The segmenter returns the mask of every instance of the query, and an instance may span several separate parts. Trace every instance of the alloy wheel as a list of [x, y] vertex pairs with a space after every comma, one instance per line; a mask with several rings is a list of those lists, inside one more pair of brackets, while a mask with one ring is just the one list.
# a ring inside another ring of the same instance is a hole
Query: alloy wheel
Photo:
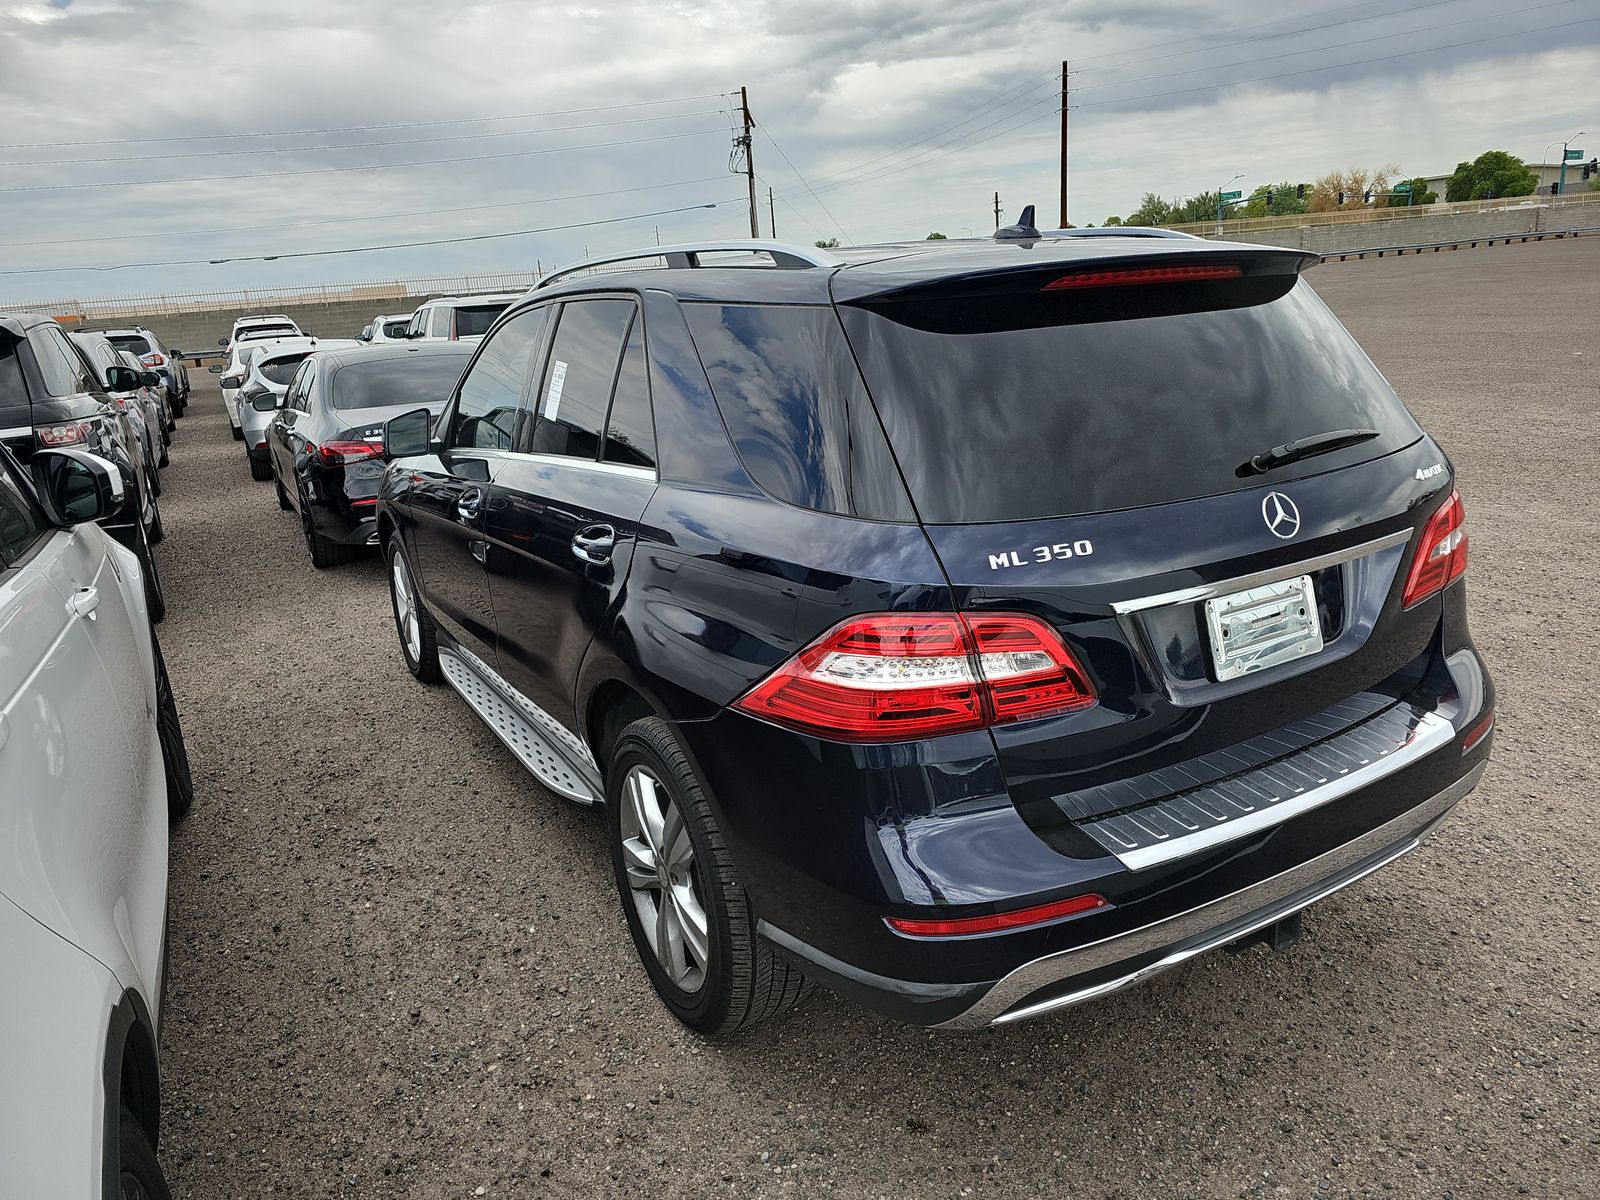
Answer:
[[394, 553], [392, 561], [392, 592], [397, 625], [410, 659], [414, 662], [421, 661], [422, 637], [416, 599], [403, 556], [399, 553]]
[[646, 767], [637, 765], [630, 769], [623, 783], [623, 801], [620, 813], [622, 853], [631, 900], [652, 953], [673, 984], [686, 993], [695, 993], [704, 985], [709, 967], [710, 930], [690, 835], [682, 814], [665, 785]]

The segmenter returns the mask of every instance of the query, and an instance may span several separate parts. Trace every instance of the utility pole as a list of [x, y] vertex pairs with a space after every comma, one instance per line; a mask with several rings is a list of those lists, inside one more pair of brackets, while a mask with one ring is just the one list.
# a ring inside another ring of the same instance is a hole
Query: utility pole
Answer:
[[777, 240], [776, 226], [775, 221], [775, 207], [774, 202], [773, 189], [769, 186], [769, 222], [772, 240]]
[[1000, 199], [997, 190], [994, 195], [994, 216], [995, 228], [997, 231], [1000, 227], [1001, 214]]
[[753, 163], [752, 129], [753, 123], [748, 103], [747, 87], [741, 86], [740, 92], [743, 121], [742, 145], [744, 150], [748, 192], [750, 232], [752, 239], [759, 239], [759, 231], [755, 175]]
[[1061, 107], [1060, 182], [1060, 228], [1068, 228], [1068, 123], [1069, 101], [1069, 62], [1063, 59], [1061, 78]]

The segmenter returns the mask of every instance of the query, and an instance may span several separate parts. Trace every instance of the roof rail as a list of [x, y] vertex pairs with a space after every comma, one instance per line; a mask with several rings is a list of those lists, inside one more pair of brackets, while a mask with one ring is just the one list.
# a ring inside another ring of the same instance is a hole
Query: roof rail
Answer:
[[737, 240], [689, 243], [647, 247], [625, 253], [579, 261], [551, 271], [534, 285], [535, 290], [548, 285], [557, 279], [598, 267], [639, 260], [665, 258], [668, 268], [695, 268], [701, 266], [699, 255], [709, 253], [764, 253], [770, 256], [777, 269], [835, 268], [843, 265], [843, 261], [821, 249], [764, 239]]
[[1102, 227], [1047, 230], [1042, 236], [1049, 237], [1142, 237], [1204, 240], [1190, 233], [1155, 227], [1121, 226], [1106, 226]]

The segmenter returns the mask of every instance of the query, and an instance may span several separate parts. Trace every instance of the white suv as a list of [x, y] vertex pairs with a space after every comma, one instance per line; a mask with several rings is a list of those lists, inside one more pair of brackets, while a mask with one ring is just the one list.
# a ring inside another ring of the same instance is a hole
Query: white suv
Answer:
[[193, 799], [190, 772], [173, 695], [150, 621], [138, 558], [94, 524], [122, 507], [123, 475], [108, 461], [84, 450], [38, 449], [30, 459], [31, 478], [0, 448], [0, 797], [0, 943], [5, 957], [0, 989], [0, 1195], [11, 1197], [168, 1196], [155, 1156], [160, 1114], [157, 1038], [165, 963], [169, 823], [183, 815]]
[[500, 314], [512, 303], [522, 297], [520, 293], [458, 297], [432, 298], [414, 310], [404, 336], [412, 340], [475, 340], [482, 337]]

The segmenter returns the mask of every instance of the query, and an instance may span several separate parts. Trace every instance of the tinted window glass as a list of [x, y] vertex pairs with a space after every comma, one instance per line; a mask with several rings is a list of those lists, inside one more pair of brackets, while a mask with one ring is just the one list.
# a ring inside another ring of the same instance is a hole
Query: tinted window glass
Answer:
[[451, 393], [467, 362], [467, 355], [444, 354], [428, 355], [407, 354], [402, 357], [350, 363], [341, 367], [332, 378], [332, 407], [339, 410], [395, 406], [441, 406]]
[[448, 337], [450, 332], [450, 310], [446, 308], [437, 308], [432, 310], [430, 321], [430, 332], [433, 337]]
[[402, 338], [405, 334], [409, 324], [408, 320], [402, 319], [383, 323], [383, 332], [386, 337], [394, 339]]
[[509, 302], [499, 302], [489, 305], [466, 306], [455, 308], [455, 333], [456, 337], [480, 336], [487, 332], [497, 317], [509, 306]]
[[891, 520], [914, 519], [835, 313], [827, 307], [684, 304], [683, 311], [708, 374], [717, 403], [745, 468], [764, 490], [788, 503], [819, 510]]
[[30, 403], [17, 352], [17, 343], [5, 335], [0, 333], [0, 408], [11, 407], [27, 408]]
[[600, 439], [624, 341], [635, 308], [631, 301], [606, 299], [567, 303], [562, 309], [538, 398], [538, 418], [531, 447], [534, 452], [565, 455], [593, 460], [598, 456]]
[[116, 349], [128, 351], [139, 357], [152, 352], [154, 348], [147, 337], [143, 335], [106, 335], [109, 341]]
[[71, 396], [87, 388], [87, 372], [83, 363], [73, 351], [59, 330], [49, 326], [39, 326], [28, 334], [47, 391], [51, 396], [60, 397]]
[[625, 348], [612, 400], [602, 457], [606, 462], [647, 467], [655, 466], [655, 451], [643, 323], [636, 316]]
[[309, 411], [309, 399], [316, 375], [317, 363], [310, 357], [302, 364], [286, 397], [286, 406], [301, 411]]
[[543, 328], [546, 309], [535, 309], [515, 316], [492, 335], [462, 381], [449, 444], [453, 446], [509, 449], [516, 430], [517, 414], [534, 347]]
[[263, 378], [276, 385], [288, 385], [294, 378], [300, 365], [308, 354], [298, 354], [273, 359], [260, 363], [258, 371]]
[[17, 562], [48, 530], [43, 514], [33, 500], [22, 489], [13, 477], [9, 465], [0, 461], [0, 567]]
[[[1029, 296], [1028, 310], [1061, 303], [1076, 323], [998, 327], [1011, 301], [985, 299], [982, 316], [973, 317], [973, 300], [925, 302], [910, 314], [840, 310], [918, 509], [925, 521], [940, 523], [1002, 521], [1113, 510], [1194, 498], [1259, 486], [1266, 480], [1235, 473], [1250, 457], [1297, 438], [1343, 429], [1376, 429], [1379, 438], [1275, 471], [1268, 479], [1281, 482], [1382, 456], [1414, 441], [1421, 432], [1375, 367], [1307, 284], [1300, 281], [1285, 293], [1280, 283], [1265, 300], [1242, 284], [1187, 284], [1184, 288], [1223, 288], [1216, 300], [1244, 306], [1173, 311], [1165, 289], [1149, 288], [1152, 316], [1139, 316], [1140, 288], [1120, 287], [1116, 298]], [[1092, 312], [1114, 300], [1125, 319], [1095, 319]], [[972, 470], [951, 470], [955, 461], [973, 464]], [[985, 331], [964, 332], [981, 319]]]

